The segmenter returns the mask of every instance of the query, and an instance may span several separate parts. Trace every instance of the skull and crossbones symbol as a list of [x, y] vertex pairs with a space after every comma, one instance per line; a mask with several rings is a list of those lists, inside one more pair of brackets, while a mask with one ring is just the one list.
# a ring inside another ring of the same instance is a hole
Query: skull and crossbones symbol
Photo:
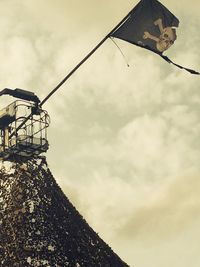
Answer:
[[176, 35], [176, 31], [174, 28], [170, 27], [165, 27], [164, 29], [163, 23], [161, 18], [160, 18], [155, 21], [154, 22], [155, 25], [159, 27], [160, 32], [160, 36], [158, 37], [155, 36], [146, 31], [144, 32], [143, 39], [150, 39], [155, 41], [156, 43], [156, 47], [158, 51], [163, 52], [173, 45], [175, 40], [176, 40], [177, 36]]

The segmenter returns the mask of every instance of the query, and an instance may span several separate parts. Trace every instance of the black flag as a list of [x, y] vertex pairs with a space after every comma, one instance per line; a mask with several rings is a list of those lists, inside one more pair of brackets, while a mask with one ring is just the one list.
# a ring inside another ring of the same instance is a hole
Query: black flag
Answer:
[[163, 55], [164, 50], [165, 51], [173, 45], [177, 37], [176, 34], [176, 29], [179, 25], [179, 20], [164, 6], [160, 2], [156, 0], [141, 0], [135, 7], [131, 12], [130, 15], [124, 23], [118, 27], [115, 31], [111, 33], [110, 37], [115, 37], [129, 42], [136, 45], [150, 50], [160, 55], [164, 60], [188, 71], [193, 74], [200, 74], [200, 73], [181, 66], [173, 62], [167, 57]]

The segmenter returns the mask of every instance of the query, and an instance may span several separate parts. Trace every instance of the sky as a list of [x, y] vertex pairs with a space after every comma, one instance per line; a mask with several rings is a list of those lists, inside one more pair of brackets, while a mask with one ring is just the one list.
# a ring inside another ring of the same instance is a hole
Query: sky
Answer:
[[[51, 119], [48, 135], [50, 146], [47, 156], [49, 166], [58, 183], [67, 196], [94, 229], [112, 248], [118, 255], [132, 267], [200, 267], [199, 247], [200, 235], [200, 139], [200, 109], [199, 76], [192, 75], [169, 64], [151, 52], [119, 40], [115, 40], [124, 53], [128, 66], [116, 46], [108, 39], [104, 44], [70, 79], [43, 107], [49, 112]], [[0, 0], [0, 80], [1, 88], [21, 88], [35, 92], [42, 100], [65, 76], [138, 2], [134, 0], [84, 0]], [[199, 31], [200, 23], [199, 11], [200, 5], [198, 0], [185, 1], [162, 0], [162, 3], [180, 19], [176, 43], [165, 53], [174, 61], [187, 67], [200, 71]], [[5, 103], [0, 100], [1, 107]]]

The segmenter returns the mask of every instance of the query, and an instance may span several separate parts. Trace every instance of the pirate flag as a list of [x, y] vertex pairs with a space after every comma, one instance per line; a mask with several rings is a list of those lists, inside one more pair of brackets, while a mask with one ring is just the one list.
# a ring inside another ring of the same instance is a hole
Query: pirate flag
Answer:
[[126, 41], [138, 46], [145, 48], [154, 52], [161, 56], [165, 60], [169, 63], [176, 65], [178, 67], [186, 70], [193, 74], [200, 74], [195, 71], [181, 66], [171, 61], [167, 56], [162, 54], [173, 45], [177, 37], [176, 33], [176, 29], [179, 25], [179, 20], [164, 6], [160, 2], [156, 0], [141, 0], [130, 13], [130, 15], [124, 23], [118, 27], [115, 31], [111, 33], [110, 37], [115, 37]]

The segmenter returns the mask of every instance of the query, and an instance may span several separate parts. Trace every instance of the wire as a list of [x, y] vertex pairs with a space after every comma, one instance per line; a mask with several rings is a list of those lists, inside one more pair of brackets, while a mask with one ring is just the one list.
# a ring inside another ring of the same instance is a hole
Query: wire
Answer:
[[126, 63], [127, 67], [131, 67], [130, 66], [127, 59], [126, 58], [123, 52], [117, 43], [115, 42], [113, 37], [110, 37], [110, 39], [118, 49], [124, 59], [125, 63]]

